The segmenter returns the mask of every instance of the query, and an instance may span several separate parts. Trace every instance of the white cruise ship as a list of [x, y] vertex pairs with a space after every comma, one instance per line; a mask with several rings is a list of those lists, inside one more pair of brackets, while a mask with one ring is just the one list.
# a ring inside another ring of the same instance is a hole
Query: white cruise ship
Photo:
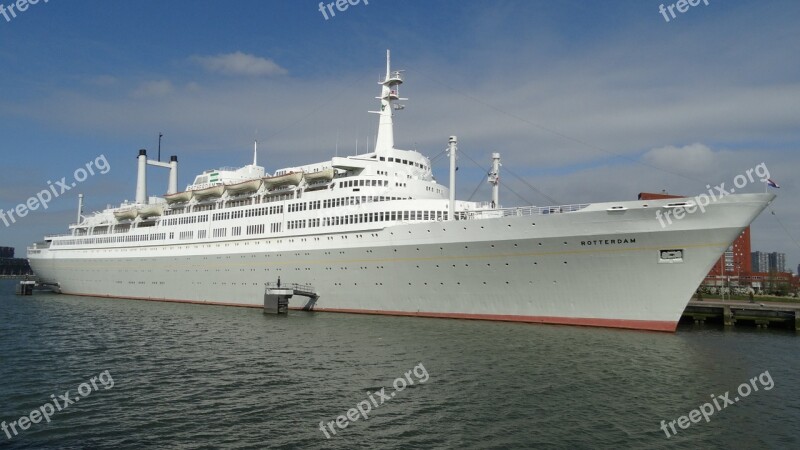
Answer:
[[[774, 194], [740, 194], [728, 196], [663, 228], [655, 213], [691, 205], [692, 199], [629, 201], [561, 206], [501, 208], [497, 196], [499, 156], [494, 153], [493, 200], [482, 204], [454, 199], [456, 138], [449, 137], [450, 186], [437, 183], [432, 174], [430, 160], [419, 152], [394, 148], [393, 123], [403, 73], [391, 70], [388, 51], [386, 73], [380, 80], [379, 128], [373, 152], [278, 170], [270, 175], [254, 161], [250, 166], [204, 171], [182, 192], [177, 192], [177, 157], [166, 163], [148, 160], [145, 150], [140, 150], [136, 201], [79, 218], [67, 235], [50, 236], [28, 248], [29, 263], [43, 282], [55, 284], [63, 294], [223, 305], [261, 307], [266, 282], [313, 284], [317, 298], [292, 297], [289, 308], [337, 312], [548, 323], [674, 331], [688, 300], [720, 255], [774, 198]], [[146, 174], [148, 165], [170, 168], [168, 191], [164, 197], [147, 197]]]

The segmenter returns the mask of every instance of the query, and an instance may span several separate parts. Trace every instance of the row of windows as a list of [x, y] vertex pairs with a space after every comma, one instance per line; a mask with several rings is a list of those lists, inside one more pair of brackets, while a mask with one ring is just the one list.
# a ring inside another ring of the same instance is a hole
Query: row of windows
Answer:
[[317, 219], [318, 223], [314, 224], [309, 227], [330, 226], [390, 221], [420, 221], [447, 220], [448, 213], [441, 211], [393, 211], [389, 212], [382, 212], [358, 214], [322, 218], [322, 220]]
[[[353, 196], [351, 197], [342, 197], [334, 199], [322, 200], [307, 202], [300, 202], [287, 205], [287, 211], [290, 213], [311, 210], [357, 205], [365, 203], [407, 199], [407, 197], [369, 196]], [[282, 214], [284, 209], [282, 205], [253, 208], [246, 210], [222, 212], [211, 214], [211, 221], [231, 220], [246, 217], [255, 217], [267, 215]], [[169, 226], [207, 222], [209, 219], [209, 215], [200, 215], [196, 216], [165, 219], [161, 222], [163, 226]], [[406, 186], [403, 182], [402, 186]]]
[[[114, 236], [90, 238], [71, 239], [63, 240], [56, 240], [51, 243], [55, 246], [76, 245], [103, 244], [137, 242], [166, 240], [167, 236], [167, 233], [154, 233], [150, 234], [125, 236]], [[172, 238], [172, 233], [170, 233], [170, 238]]]
[[[307, 202], [300, 202], [287, 205], [287, 212], [291, 213], [310, 210], [314, 210], [344, 206], [351, 206], [366, 203], [406, 199], [407, 198], [382, 196], [352, 196], [350, 197], [342, 197], [334, 199], [323, 200]], [[253, 208], [243, 211], [236, 211], [212, 214], [212, 220], [214, 221], [234, 219], [244, 217], [253, 217], [283, 213], [283, 205]]]
[[276, 206], [264, 207], [252, 209], [246, 211], [245, 217], [251, 217], [267, 215], [279, 214], [283, 214], [283, 205], [278, 205]]
[[265, 226], [264, 224], [260, 224], [258, 225], [251, 225], [246, 228], [247, 235], [259, 234], [263, 234], [265, 231]]
[[[252, 198], [242, 198], [226, 202], [224, 208], [232, 208], [251, 204], [251, 201], [256, 204], [277, 202], [294, 199], [294, 195], [291, 193], [283, 193], [279, 194], [256, 196]], [[195, 212], [206, 211], [218, 209], [222, 209], [223, 206], [219, 199], [213, 199], [210, 204], [208, 201], [197, 204], [193, 208]], [[176, 215], [184, 213], [186, 209], [185, 207], [176, 207], [165, 212], [165, 215]]]
[[350, 197], [344, 197], [322, 201], [322, 208], [333, 208], [342, 206], [346, 206], [361, 205], [359, 204], [406, 199], [400, 197], [378, 196], [354, 196]]
[[167, 219], [162, 221], [162, 225], [167, 226], [176, 225], [191, 224], [207, 222], [208, 220], [208, 215], [198, 215], [200, 216], [195, 216], [175, 218]]
[[308, 222], [305, 219], [301, 220], [292, 220], [287, 222], [287, 229], [299, 229], [306, 228], [306, 223]]
[[235, 219], [245, 217], [254, 217], [266, 215], [280, 214], [283, 213], [283, 205], [253, 208], [247, 210], [218, 213], [212, 215], [212, 220], [214, 221]]
[[377, 187], [385, 187], [389, 185], [389, 180], [378, 180], [374, 179], [370, 180], [368, 179], [366, 180], [362, 179], [360, 180], [348, 180], [340, 182], [339, 185], [340, 188], [357, 187], [370, 187], [368, 186]]
[[[367, 213], [330, 217], [287, 221], [287, 229], [299, 229], [390, 221], [438, 221], [447, 220], [449, 214], [445, 211], [418, 211], [398, 211]], [[120, 243], [154, 241], [167, 239], [167, 232], [141, 235], [121, 236], [59, 240], [53, 242], [53, 246]], [[247, 235], [262, 234], [265, 230], [264, 224], [246, 226]], [[212, 238], [222, 238], [227, 237], [227, 228], [216, 228], [212, 230]], [[194, 231], [184, 231], [179, 233], [179, 240], [189, 240], [194, 239]], [[270, 224], [270, 233], [279, 233], [282, 229], [281, 222]], [[231, 227], [231, 236], [242, 236], [242, 227]], [[198, 238], [203, 240], [206, 236], [206, 230], [198, 230]], [[169, 233], [169, 238], [174, 239], [174, 233]]]
[[307, 204], [308, 203], [304, 202], [303, 203], [299, 203], [289, 204], [287, 209], [289, 213], [301, 211], [305, 211], [307, 208]]
[[[379, 212], [310, 219], [287, 220], [287, 229], [292, 230], [310, 228], [316, 228], [324, 226], [335, 226], [353, 224], [392, 221], [420, 221], [447, 220], [447, 212], [441, 211], [393, 211], [389, 212]], [[265, 232], [265, 224], [246, 226], [246, 235], [261, 234]], [[227, 228], [218, 228], [213, 231], [214, 238], [227, 236]], [[232, 227], [230, 236], [241, 236], [241, 227]], [[270, 229], [272, 233], [280, 231], [280, 223], [272, 223]], [[184, 239], [184, 235], [192, 232], [182, 232], [179, 239]]]
[[[387, 162], [393, 162], [402, 164], [409, 165], [425, 170], [429, 170], [427, 166], [423, 164], [407, 160], [398, 158], [389, 157]], [[384, 157], [380, 157], [380, 161], [384, 161], [387, 159]]]
[[230, 211], [232, 212], [218, 213], [212, 215], [212, 221], [225, 220], [236, 219], [244, 217], [244, 211]]

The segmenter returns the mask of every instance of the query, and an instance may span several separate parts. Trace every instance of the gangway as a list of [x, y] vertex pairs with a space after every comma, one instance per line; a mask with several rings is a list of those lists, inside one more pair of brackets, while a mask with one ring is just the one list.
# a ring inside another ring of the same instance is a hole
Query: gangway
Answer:
[[315, 303], [319, 296], [313, 286], [309, 284], [287, 283], [281, 284], [280, 280], [277, 282], [271, 282], [265, 283], [264, 306], [264, 314], [287, 314], [289, 299], [295, 295], [309, 298], [310, 303]]

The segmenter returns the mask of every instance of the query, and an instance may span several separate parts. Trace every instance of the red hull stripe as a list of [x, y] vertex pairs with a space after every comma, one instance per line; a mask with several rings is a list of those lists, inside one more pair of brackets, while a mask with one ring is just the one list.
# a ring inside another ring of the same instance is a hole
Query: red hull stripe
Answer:
[[[441, 318], [498, 321], [570, 325], [643, 330], [669, 332], [674, 332], [678, 322], [617, 319], [591, 318], [579, 318], [544, 316], [507, 315], [487, 314], [449, 313], [369, 310], [325, 308], [314, 308], [314, 311], [365, 314]], [[290, 308], [294, 310], [303, 308]]]
[[[675, 332], [678, 322], [620, 319], [559, 317], [547, 316], [506, 315], [490, 314], [447, 313], [433, 312], [414, 312], [383, 310], [370, 310], [314, 307], [315, 312], [329, 312], [382, 315], [420, 317], [499, 321], [585, 326], [642, 330], [668, 332]], [[158, 299], [127, 296], [123, 297], [64, 292], [65, 295], [107, 298], [121, 298], [137, 300], [197, 304], [205, 305], [262, 308], [262, 305], [243, 304], [170, 299]], [[290, 307], [294, 310], [303, 310], [303, 308]]]

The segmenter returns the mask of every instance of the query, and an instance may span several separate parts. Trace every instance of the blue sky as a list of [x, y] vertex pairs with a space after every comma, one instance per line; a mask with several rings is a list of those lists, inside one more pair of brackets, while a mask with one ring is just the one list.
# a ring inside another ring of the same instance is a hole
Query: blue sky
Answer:
[[[781, 186], [773, 215], [765, 214], [753, 225], [754, 250], [787, 252], [793, 269], [800, 261], [800, 212], [796, 176], [800, 163], [800, 3], [709, 0], [666, 22], [659, 12], [660, 1], [457, 1], [375, 0], [358, 4], [325, 20], [314, 1], [153, 1], [121, 2], [42, 0], [8, 22], [0, 15], [0, 146], [5, 175], [0, 186], [0, 208], [8, 210], [103, 153], [113, 169], [107, 174], [92, 176], [75, 189], [9, 227], [0, 226], [0, 244], [17, 246], [18, 252], [45, 233], [61, 233], [74, 215], [77, 191], [84, 192], [89, 212], [134, 196], [136, 150], [146, 148], [154, 156], [159, 132], [164, 132], [163, 155], [177, 154], [181, 162], [181, 187], [198, 171], [223, 165], [241, 165], [249, 162], [254, 136], [260, 140], [260, 162], [269, 170], [321, 160], [333, 155], [338, 137], [340, 154], [366, 150], [365, 142], [375, 138], [376, 118], [365, 111], [373, 109], [385, 50], [391, 47], [394, 67], [408, 70], [403, 94], [411, 99], [396, 119], [396, 145], [434, 156], [445, 147], [448, 135], [458, 135], [463, 152], [487, 167], [491, 151], [500, 151], [506, 166], [559, 204], [630, 199], [643, 190], [695, 195], [764, 162]], [[503, 204], [550, 203], [513, 177], [508, 177]], [[468, 198], [483, 177], [482, 170], [463, 157], [459, 174], [459, 197]], [[166, 175], [150, 170], [150, 194], [161, 194], [166, 184]], [[447, 181], [445, 161], [435, 168], [441, 181]], [[480, 187], [475, 199], [488, 197], [488, 186]]]

